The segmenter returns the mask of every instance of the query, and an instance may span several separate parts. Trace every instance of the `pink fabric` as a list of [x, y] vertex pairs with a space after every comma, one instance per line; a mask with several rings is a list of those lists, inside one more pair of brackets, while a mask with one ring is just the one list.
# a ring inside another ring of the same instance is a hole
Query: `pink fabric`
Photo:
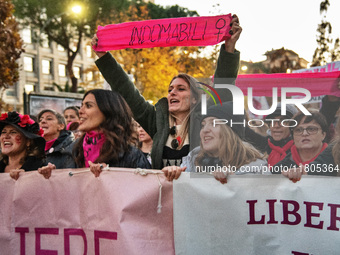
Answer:
[[340, 97], [340, 90], [338, 86], [340, 79], [340, 71], [332, 72], [304, 73], [286, 73], [264, 74], [250, 74], [238, 75], [236, 82], [236, 86], [240, 88], [243, 91], [244, 95], [248, 95], [248, 87], [253, 88], [253, 96], [267, 96], [272, 97], [273, 93], [271, 88], [276, 87], [278, 88], [278, 96], [280, 96], [281, 88], [287, 88], [291, 87], [298, 88], [305, 88], [311, 92], [311, 96], [330, 95], [334, 95]]
[[[37, 171], [21, 173], [18, 181], [13, 181], [8, 174], [0, 174], [1, 207], [0, 214], [0, 240], [1, 254], [91, 254], [95, 255], [104, 254], [160, 254], [165, 255], [174, 254], [174, 245], [172, 200], [172, 184], [165, 179], [163, 175], [159, 176], [162, 187], [162, 213], [157, 213], [159, 190], [158, 178], [152, 173], [145, 176], [138, 175], [133, 172], [123, 172], [103, 171], [99, 178], [95, 178], [91, 172], [82, 173], [69, 177], [69, 170], [55, 170], [49, 180], [44, 179]], [[75, 171], [80, 171], [85, 169], [71, 169]]]
[[45, 147], [45, 151], [47, 151], [52, 147], [54, 143], [57, 139], [58, 138], [51, 140], [50, 141], [46, 141]]
[[106, 139], [105, 140], [105, 136], [103, 133], [99, 133], [95, 131], [91, 131], [86, 133], [83, 141], [83, 146], [85, 162], [85, 167], [89, 167], [88, 161], [95, 162], [95, 160], [99, 157], [100, 153], [100, 151]]
[[182, 46], [200, 46], [215, 45], [229, 37], [230, 23], [232, 19], [231, 14], [218, 16], [196, 17], [175, 18], [167, 19], [160, 19], [112, 24], [104, 27], [98, 26], [97, 36], [98, 38], [98, 47], [94, 46], [95, 51], [105, 51], [129, 48], [146, 48], [159, 47]]

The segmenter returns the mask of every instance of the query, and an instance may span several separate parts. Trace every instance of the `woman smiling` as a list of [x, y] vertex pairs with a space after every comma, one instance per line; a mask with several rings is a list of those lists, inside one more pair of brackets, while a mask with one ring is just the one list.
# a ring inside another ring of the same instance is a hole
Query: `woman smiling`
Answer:
[[78, 167], [90, 167], [91, 171], [98, 177], [102, 170], [107, 164], [111, 167], [142, 168], [149, 168], [149, 163], [140, 150], [131, 145], [134, 143], [133, 138], [134, 127], [131, 110], [120, 95], [111, 91], [98, 89], [94, 89], [86, 93], [83, 98], [82, 105], [80, 109], [80, 124], [78, 129], [85, 133], [74, 146], [74, 155]]
[[267, 164], [262, 155], [251, 145], [243, 141], [245, 131], [243, 125], [230, 125], [231, 122], [225, 123], [221, 123], [215, 120], [225, 119], [232, 120], [233, 123], [242, 123], [245, 115], [233, 115], [233, 102], [227, 102], [220, 105], [209, 107], [206, 115], [201, 119], [200, 140], [200, 146], [191, 151], [187, 157], [183, 158], [183, 162], [181, 166], [171, 166], [163, 168], [166, 177], [170, 181], [179, 177], [182, 171], [193, 172], [212, 172], [217, 180], [223, 183], [227, 183], [227, 175], [232, 174], [259, 173], [269, 173], [266, 168]]
[[0, 173], [10, 173], [11, 177], [15, 179], [19, 179], [19, 172], [37, 170], [42, 166], [46, 165], [44, 152], [45, 142], [44, 138], [41, 135], [43, 134], [43, 130], [39, 128], [39, 125], [27, 115], [22, 115], [16, 112], [11, 112], [7, 113], [3, 113], [0, 118], [0, 140], [1, 144], [0, 163]]

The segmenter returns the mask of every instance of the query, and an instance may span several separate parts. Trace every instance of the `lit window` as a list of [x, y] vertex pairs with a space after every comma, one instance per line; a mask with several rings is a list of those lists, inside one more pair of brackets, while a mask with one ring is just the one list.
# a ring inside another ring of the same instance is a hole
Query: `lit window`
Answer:
[[88, 81], [92, 81], [93, 79], [93, 72], [91, 71], [87, 73], [86, 76]]
[[29, 28], [24, 28], [22, 34], [23, 36], [22, 40], [23, 38], [24, 43], [30, 43], [28, 44], [32, 43], [31, 29]]
[[58, 72], [60, 77], [66, 77], [66, 65], [60, 64], [58, 66]]
[[25, 92], [28, 94], [33, 91], [34, 91], [34, 85], [32, 84], [25, 84]]
[[33, 58], [31, 57], [24, 57], [24, 70], [26, 71], [33, 72]]
[[51, 72], [51, 62], [48, 60], [42, 60], [42, 73], [45, 74], [50, 74]]
[[80, 79], [80, 67], [73, 67], [74, 76], [78, 79]]
[[86, 45], [86, 55], [88, 58], [92, 57], [92, 47], [90, 45]]
[[65, 51], [64, 47], [58, 44], [57, 47], [58, 51]]

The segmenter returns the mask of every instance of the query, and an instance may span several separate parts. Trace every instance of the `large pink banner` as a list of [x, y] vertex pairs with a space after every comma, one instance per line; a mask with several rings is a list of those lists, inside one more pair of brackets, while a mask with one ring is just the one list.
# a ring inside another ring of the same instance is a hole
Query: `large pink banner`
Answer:
[[[155, 254], [174, 254], [173, 230], [172, 193], [172, 184], [166, 181], [163, 175], [150, 174], [143, 176], [129, 172], [104, 171], [99, 178], [95, 178], [91, 172], [76, 174], [71, 177], [68, 170], [56, 170], [48, 181], [35, 171], [25, 173], [16, 181], [12, 180], [8, 174], [0, 174], [0, 191], [1, 195], [0, 206], [0, 254], [47, 254], [51, 255], [64, 254]], [[162, 206], [161, 212], [157, 214], [157, 207], [160, 201]], [[159, 196], [160, 184], [162, 185], [161, 194], [161, 202]]]
[[267, 96], [272, 97], [273, 93], [271, 88], [278, 88], [278, 95], [281, 96], [281, 88], [303, 88], [308, 89], [312, 96], [329, 95], [334, 95], [340, 97], [340, 82], [340, 71], [336, 71], [334, 72], [303, 73], [285, 73], [263, 74], [249, 74], [239, 75], [236, 81], [236, 86], [240, 88], [246, 96], [248, 93], [248, 89], [251, 88], [253, 89], [253, 95], [258, 96]]
[[201, 17], [192, 17], [148, 20], [144, 21], [129, 22], [118, 24], [113, 24], [102, 27], [103, 26], [98, 26], [97, 36], [98, 38], [98, 46], [94, 46], [95, 51], [105, 51], [122, 49], [127, 48], [146, 48], [159, 47], [182, 46], [200, 46], [215, 45], [229, 37], [230, 23], [232, 19], [231, 14], [225, 15]]

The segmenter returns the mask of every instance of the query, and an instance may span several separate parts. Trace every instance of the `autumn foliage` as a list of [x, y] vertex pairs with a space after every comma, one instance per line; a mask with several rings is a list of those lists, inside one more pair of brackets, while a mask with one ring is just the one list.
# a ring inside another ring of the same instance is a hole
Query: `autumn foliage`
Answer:
[[13, 12], [13, 6], [11, 2], [7, 0], [0, 0], [0, 58], [0, 88], [6, 88], [14, 84], [18, 80], [19, 76], [18, 69], [18, 65], [16, 61], [19, 58], [22, 51], [22, 41], [18, 32], [18, 27], [17, 23], [12, 14]]

